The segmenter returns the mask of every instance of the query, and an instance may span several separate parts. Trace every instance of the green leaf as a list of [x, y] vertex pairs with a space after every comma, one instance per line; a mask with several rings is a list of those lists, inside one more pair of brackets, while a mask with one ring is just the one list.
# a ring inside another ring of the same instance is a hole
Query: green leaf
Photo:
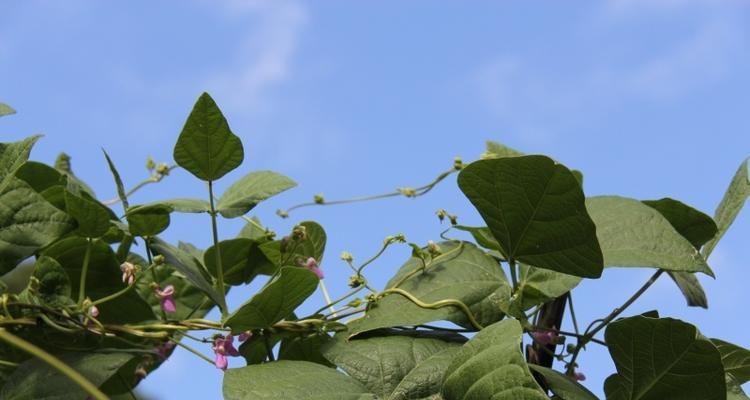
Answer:
[[[93, 240], [86, 286], [86, 295], [93, 300], [97, 300], [125, 288], [125, 284], [121, 280], [121, 271], [114, 253], [108, 244], [100, 240]], [[78, 298], [81, 270], [87, 245], [87, 239], [76, 236], [70, 236], [54, 243], [45, 249], [41, 255], [49, 257], [57, 261], [67, 273], [71, 284], [71, 298]], [[155, 318], [149, 306], [137, 293], [131, 291], [113, 300], [99, 305], [100, 315], [99, 320], [104, 323], [135, 323]]]
[[292, 243], [288, 244], [286, 252], [282, 252], [282, 241], [280, 240], [265, 243], [259, 246], [260, 248], [270, 262], [280, 267], [286, 265], [292, 265], [296, 266], [311, 256], [321, 265], [327, 239], [327, 236], [323, 228], [317, 223], [313, 221], [304, 221], [297, 225], [304, 227], [307, 239], [296, 244]]
[[110, 213], [108, 209], [96, 200], [86, 198], [83, 196], [78, 196], [68, 191], [64, 193], [66, 207], [68, 214], [76, 220], [78, 227], [77, 232], [82, 236], [90, 238], [98, 238], [106, 234], [110, 226]]
[[210, 206], [208, 201], [198, 199], [184, 198], [174, 198], [176, 199], [161, 200], [147, 205], [160, 205], [167, 206], [170, 210], [170, 212], [191, 213], [204, 213], [210, 211]]
[[238, 238], [259, 239], [265, 239], [268, 237], [268, 233], [266, 229], [262, 226], [258, 218], [252, 216], [251, 220], [246, 223], [238, 234], [237, 236]]
[[0, 117], [8, 115], [14, 114], [17, 112], [13, 108], [8, 105], [4, 103], [0, 103]]
[[207, 93], [203, 93], [196, 102], [193, 109], [188, 117], [174, 149], [173, 156], [177, 164], [185, 169], [201, 180], [208, 181], [217, 180], [240, 165], [244, 158], [244, 152], [240, 138], [232, 133], [224, 116], [214, 101]]
[[527, 310], [536, 305], [542, 304], [546, 302], [561, 296], [576, 287], [581, 282], [582, 278], [553, 271], [530, 267], [522, 264], [520, 267], [520, 278], [516, 296], [518, 302], [523, 310]]
[[287, 337], [282, 339], [279, 349], [278, 360], [291, 360], [308, 361], [331, 367], [335, 366], [323, 356], [321, 348], [331, 341], [331, 337], [327, 334], [323, 333], [318, 333], [303, 337], [299, 336]]
[[472, 163], [461, 171], [458, 178], [459, 187], [477, 209], [501, 247], [501, 253], [508, 259], [555, 271], [583, 277], [598, 278], [602, 271], [602, 255], [596, 236], [596, 227], [586, 211], [583, 192], [574, 175], [565, 167], [544, 156], [523, 156], [517, 157], [482, 160]]
[[224, 218], [233, 218], [241, 216], [247, 213], [259, 203], [273, 196], [296, 186], [295, 182], [289, 178], [280, 174], [270, 171], [260, 171], [249, 173], [230, 186], [222, 195], [217, 204], [217, 209]]
[[[397, 287], [406, 291], [424, 303], [431, 303], [447, 299], [454, 299], [463, 302], [470, 310], [478, 322], [483, 325], [490, 324], [504, 317], [498, 306], [506, 298], [510, 297], [510, 289], [504, 274], [496, 261], [469, 242], [443, 242], [438, 244], [444, 254], [428, 262], [427, 270], [422, 272], [422, 261], [415, 257], [410, 258], [387, 284], [386, 289], [395, 287], [399, 282], [404, 281]], [[353, 336], [372, 329], [405, 325], [415, 325], [442, 320], [448, 320], [464, 326], [471, 327], [469, 320], [459, 307], [451, 305], [433, 309], [420, 307], [401, 295], [394, 293], [382, 298], [369, 308], [365, 314], [349, 332]]]
[[96, 198], [94, 191], [84, 182], [75, 176], [72, 170], [71, 163], [71, 157], [67, 154], [63, 152], [58, 155], [54, 164], [54, 167], [65, 176], [68, 181], [68, 187], [72, 187], [74, 189], [74, 193], [78, 194], [79, 191], [85, 192], [92, 199]]
[[302, 361], [280, 361], [257, 365], [252, 365], [242, 368], [230, 369], [224, 374], [223, 393], [225, 400], [286, 400], [290, 399], [303, 400], [374, 400], [375, 396], [371, 394], [360, 384], [351, 378], [330, 368], [314, 363]]
[[449, 347], [419, 362], [401, 381], [391, 394], [389, 400], [437, 399], [442, 385], [445, 373], [456, 354], [460, 351], [461, 347]]
[[734, 377], [730, 374], [726, 374], [727, 395], [726, 400], [750, 400], [750, 398], [745, 394], [740, 385]]
[[[36, 358], [32, 358], [19, 366], [10, 377], [0, 392], [0, 398], [8, 400], [80, 400], [87, 397], [87, 393], [75, 383], [44, 362]], [[104, 384], [108, 379], [114, 375], [135, 356], [127, 353], [64, 353], [57, 356], [61, 361], [80, 373], [93, 384], [98, 387]]]
[[5, 143], [0, 143], [0, 193], [3, 193], [10, 184], [16, 171], [27, 161], [32, 147], [42, 135], [34, 135], [17, 142]]
[[501, 251], [501, 247], [497, 241], [492, 235], [491, 231], [486, 227], [472, 227], [460, 225], [454, 225], [453, 228], [464, 231], [469, 232], [477, 243], [479, 245], [487, 249]]
[[555, 370], [534, 364], [528, 364], [528, 367], [533, 371], [543, 376], [551, 391], [556, 395], [566, 400], [598, 400], [598, 398], [586, 388], [571, 378]]
[[284, 267], [279, 271], [279, 275], [270, 282], [266, 286], [226, 319], [225, 325], [231, 328], [233, 333], [238, 333], [254, 329], [267, 328], [289, 315], [314, 292], [318, 284], [318, 278], [314, 273], [303, 268], [291, 267]]
[[218, 293], [204, 275], [203, 268], [198, 260], [184, 250], [175, 247], [157, 238], [150, 239], [150, 246], [153, 251], [164, 256], [166, 261], [178, 271], [184, 275], [186, 279], [209, 296], [216, 304], [222, 304], [221, 294]]
[[153, 204], [149, 205], [135, 206], [128, 208], [126, 216], [128, 223], [128, 228], [131, 235], [143, 237], [153, 237], [164, 231], [170, 225], [170, 208], [162, 204]]
[[521, 353], [522, 329], [518, 321], [509, 319], [490, 325], [481, 331], [465, 344], [454, 358], [447, 370], [441, 394], [446, 400], [492, 399], [497, 400], [548, 400], [547, 396], [536, 383]]
[[684, 237], [697, 249], [714, 237], [718, 229], [716, 223], [707, 215], [679, 201], [669, 198], [663, 198], [658, 200], [649, 200], [643, 201], [643, 203], [657, 210], [665, 217], [678, 233]]
[[710, 339], [717, 348], [721, 355], [725, 373], [731, 374], [736, 379], [739, 384], [743, 384], [750, 381], [750, 350], [741, 347], [719, 339]]
[[343, 333], [336, 335], [333, 341], [322, 350], [325, 357], [352, 377], [361, 383], [377, 396], [384, 399], [388, 398], [407, 374], [413, 370], [418, 364], [433, 355], [449, 347], [460, 346], [461, 343], [442, 340], [441, 333], [421, 332], [411, 332], [407, 334], [399, 335], [393, 331], [388, 331], [388, 336], [378, 336], [361, 339], [347, 340], [347, 334]]
[[586, 206], [597, 227], [596, 233], [603, 252], [605, 266], [634, 267], [651, 267], [664, 269], [669, 271], [702, 272], [713, 277], [713, 273], [704, 259], [690, 242], [674, 229], [670, 222], [657, 211], [637, 200], [615, 196], [599, 196], [586, 199]]
[[500, 158], [513, 157], [524, 156], [525, 154], [521, 152], [497, 142], [487, 140], [486, 143], [486, 150], [482, 158]]
[[701, 336], [694, 326], [681, 321], [669, 318], [656, 319], [640, 316], [636, 316], [615, 321], [608, 326], [605, 333], [605, 339], [618, 372], [606, 379], [604, 388], [607, 398], [615, 400], [626, 399], [661, 400], [667, 398], [677, 398], [685, 400], [701, 400], [724, 399], [726, 395], [725, 377], [720, 353], [710, 341]]
[[104, 155], [111, 173], [115, 182], [118, 196], [123, 205], [123, 209], [127, 210], [129, 207], [128, 201], [123, 182], [113, 162], [106, 151], [102, 149]]
[[669, 275], [674, 281], [686, 299], [688, 306], [708, 308], [708, 303], [706, 294], [700, 282], [694, 273], [678, 272], [669, 272]]
[[[222, 241], [218, 243], [220, 249], [225, 283], [231, 285], [239, 285], [248, 282], [260, 273], [261, 270], [267, 267], [267, 262], [264, 257], [257, 244], [254, 240], [242, 238], [236, 238]], [[216, 275], [216, 246], [210, 246], [203, 255], [204, 264], [209, 272], [215, 277]]]
[[54, 207], [22, 180], [13, 178], [5, 191], [0, 193], [0, 274], [5, 274], [16, 266], [19, 262], [35, 253], [39, 249], [48, 245], [69, 232], [74, 228], [74, 223], [65, 213]]
[[60, 297], [66, 299], [71, 297], [71, 282], [66, 272], [58, 262], [50, 257], [42, 256], [36, 260], [33, 276], [39, 281], [39, 286], [38, 290], [40, 295], [49, 303], [58, 301]]
[[750, 194], [750, 181], [748, 169], [750, 168], [748, 161], [749, 159], [745, 159], [740, 165], [721, 201], [714, 214], [714, 218], [718, 228], [718, 233], [703, 247], [703, 255], [707, 259], [719, 241], [730, 227], [741, 210]]

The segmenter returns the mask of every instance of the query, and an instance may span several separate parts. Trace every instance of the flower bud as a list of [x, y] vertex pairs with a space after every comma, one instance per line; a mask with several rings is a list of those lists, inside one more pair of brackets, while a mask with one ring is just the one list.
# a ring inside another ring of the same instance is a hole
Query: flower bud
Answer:
[[156, 164], [151, 156], [148, 156], [147, 160], [146, 161], [146, 168], [148, 171], [152, 171], [156, 168]]
[[446, 210], [442, 209], [438, 209], [436, 212], [437, 217], [438, 217], [440, 222], [443, 222], [447, 215], [447, 214]]
[[289, 216], [289, 215], [286, 211], [279, 209], [277, 209], [276, 212], [277, 215], [282, 218], [288, 218]]
[[441, 254], [441, 250], [439, 246], [434, 242], [430, 239], [427, 243], [427, 249], [429, 253], [432, 257], [435, 257]]
[[340, 259], [348, 263], [352, 263], [353, 261], [353, 255], [350, 253], [346, 251], [343, 251], [340, 256]]
[[306, 229], [304, 225], [298, 225], [293, 228], [292, 234], [292, 238], [295, 240], [303, 241], [307, 239]]
[[417, 196], [417, 193], [415, 189], [413, 188], [408, 187], [406, 188], [398, 188], [398, 190], [400, 193], [406, 197], [413, 198]]
[[315, 194], [313, 198], [315, 203], [318, 204], [324, 204], [325, 201], [323, 195], [321, 194]]
[[362, 276], [356, 275], [354, 275], [349, 278], [348, 286], [352, 288], [356, 288], [361, 286], [365, 284], [365, 280]]
[[360, 298], [356, 298], [347, 303], [347, 306], [354, 308], [359, 307], [363, 302]]
[[155, 256], [154, 255], [153, 262], [156, 265], [163, 265], [165, 262], [165, 257], [162, 255], [160, 254]]
[[453, 168], [456, 170], [460, 171], [463, 167], [464, 166], [461, 158], [459, 157], [455, 157], [454, 159]]
[[156, 173], [159, 175], [163, 176], [167, 176], [168, 175], [170, 171], [169, 166], [165, 163], [160, 163], [156, 168]]

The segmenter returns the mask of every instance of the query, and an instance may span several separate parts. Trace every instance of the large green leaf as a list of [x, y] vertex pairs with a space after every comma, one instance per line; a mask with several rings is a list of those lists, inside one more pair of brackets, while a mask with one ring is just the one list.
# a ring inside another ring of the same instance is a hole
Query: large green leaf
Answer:
[[158, 238], [155, 238], [150, 240], [151, 249], [157, 253], [163, 255], [168, 263], [185, 276], [186, 279], [209, 296], [216, 304], [223, 304], [221, 294], [216, 291], [204, 274], [202, 266], [199, 261], [187, 252], [171, 245]]
[[217, 204], [217, 210], [226, 218], [233, 218], [241, 216], [247, 213], [259, 203], [277, 194], [296, 186], [295, 182], [286, 176], [270, 171], [258, 171], [249, 173], [230, 186], [222, 195]]
[[198, 178], [205, 181], [217, 180], [240, 165], [244, 158], [244, 152], [240, 138], [232, 133], [224, 116], [214, 101], [207, 93], [203, 93], [196, 102], [193, 109], [188, 117], [174, 149], [173, 156], [177, 164], [191, 173]]
[[[661, 213], [679, 233], [689, 241], [698, 251], [703, 244], [715, 236], [717, 229], [715, 222], [707, 215], [681, 202], [668, 198], [657, 200], [648, 200], [643, 202]], [[685, 297], [689, 306], [708, 307], [706, 295], [698, 279], [691, 273], [670, 271], [669, 274]]]
[[717, 348], [721, 355], [725, 373], [731, 374], [738, 382], [740, 385], [750, 381], [750, 350], [741, 347], [719, 339], [710, 339]]
[[548, 400], [547, 396], [535, 381], [521, 353], [522, 329], [518, 321], [510, 319], [490, 325], [481, 331], [465, 344], [454, 358], [447, 370], [442, 390], [443, 397], [447, 400], [490, 399], [495, 400]]
[[34, 135], [17, 142], [5, 143], [0, 143], [0, 193], [3, 193], [10, 184], [14, 174], [28, 159], [31, 149], [41, 135]]
[[586, 205], [597, 227], [597, 234], [604, 256], [604, 266], [635, 267], [652, 267], [664, 269], [669, 271], [700, 272], [713, 276], [713, 272], [692, 244], [679, 233], [661, 213], [637, 200], [615, 196], [600, 196], [586, 199]]
[[68, 191], [64, 194], [67, 213], [77, 221], [77, 232], [82, 236], [92, 238], [98, 238], [106, 234], [110, 227], [110, 214], [109, 209], [94, 199], [89, 199], [84, 196], [80, 196], [76, 195]]
[[420, 362], [405, 376], [394, 390], [388, 399], [391, 400], [414, 400], [416, 399], [435, 400], [439, 399], [438, 395], [442, 386], [444, 375], [454, 357], [461, 349], [460, 347], [449, 347], [436, 353]]
[[49, 257], [43, 256], [36, 260], [33, 275], [39, 283], [38, 294], [48, 303], [64, 304], [70, 298], [71, 292], [71, 282], [64, 268], [55, 260]]
[[[220, 250], [225, 283], [232, 285], [239, 285], [248, 282], [252, 279], [267, 267], [267, 263], [262, 253], [258, 247], [257, 242], [253, 240], [244, 238], [236, 238], [219, 242], [218, 246]], [[210, 246], [203, 255], [204, 264], [209, 272], [215, 277], [216, 275], [216, 246]]]
[[618, 372], [606, 379], [604, 388], [608, 399], [617, 400], [625, 399], [660, 400], [670, 398], [677, 398], [685, 400], [697, 400], [726, 399], [726, 391], [724, 369], [719, 351], [708, 339], [702, 337], [694, 326], [679, 320], [668, 318], [659, 319], [642, 316], [637, 316], [619, 320], [610, 324], [605, 331], [605, 339]]
[[573, 289], [579, 284], [582, 278], [553, 271], [530, 267], [522, 264], [520, 270], [520, 275], [518, 288], [516, 292], [516, 300], [523, 310], [527, 310], [536, 305], [542, 304], [548, 301], [561, 296]]
[[529, 368], [542, 376], [550, 389], [554, 394], [565, 400], [598, 400], [598, 398], [586, 388], [571, 378], [555, 370], [534, 364], [528, 364]]
[[278, 357], [279, 360], [291, 360], [308, 361], [331, 367], [335, 366], [323, 356], [322, 348], [333, 339], [328, 334], [324, 333], [318, 333], [307, 336], [292, 336], [283, 338], [280, 343]]
[[291, 314], [308, 297], [316, 290], [319, 281], [316, 275], [312, 272], [302, 268], [292, 267], [283, 267], [274, 279], [248, 301], [226, 319], [225, 325], [231, 328], [233, 333], [238, 333], [253, 329], [267, 328]]
[[[93, 240], [91, 246], [91, 251], [86, 283], [86, 295], [93, 300], [97, 300], [123, 289], [125, 285], [121, 280], [121, 271], [113, 251], [108, 244], [100, 240]], [[71, 236], [56, 242], [45, 249], [41, 255], [49, 257], [57, 261], [64, 269], [70, 279], [71, 287], [71, 298], [78, 298], [81, 270], [87, 246], [86, 238]], [[137, 293], [131, 291], [115, 299], [99, 305], [100, 315], [99, 319], [105, 323], [133, 323], [155, 318], [149, 306]]]
[[154, 204], [150, 205], [134, 206], [128, 209], [126, 216], [128, 223], [128, 228], [131, 235], [145, 237], [152, 237], [164, 231], [170, 225], [170, 210], [168, 206], [160, 204]]
[[323, 348], [323, 353], [326, 358], [361, 383], [382, 400], [388, 398], [407, 374], [411, 371], [421, 362], [446, 348], [460, 346], [461, 342], [443, 340], [442, 334], [427, 332], [415, 332], [400, 335], [392, 331], [385, 336], [378, 336], [361, 339], [347, 340], [347, 333], [341, 333], [336, 335], [333, 341]]
[[[431, 303], [448, 299], [458, 300], [466, 305], [479, 323], [483, 325], [490, 324], [504, 317], [498, 306], [510, 295], [510, 288], [502, 270], [496, 261], [472, 244], [465, 242], [443, 242], [439, 244], [444, 254], [430, 262], [427, 268], [423, 273], [421, 259], [413, 257], [405, 263], [388, 283], [386, 289], [393, 288], [403, 280], [398, 287], [414, 296], [423, 303]], [[393, 293], [378, 300], [349, 332], [353, 335], [379, 328], [407, 325], [416, 325], [439, 320], [446, 320], [470, 327], [469, 319], [459, 307], [451, 305], [433, 309], [420, 307], [402, 295]]]
[[172, 212], [189, 213], [202, 213], [210, 211], [210, 205], [208, 201], [198, 199], [186, 198], [176, 198], [174, 199], [162, 200], [152, 203], [147, 204], [150, 205], [163, 205], [168, 207]]
[[50, 204], [27, 184], [19, 179], [13, 178], [5, 191], [0, 193], [0, 274], [4, 274], [14, 268], [17, 263], [30, 256], [39, 249], [48, 245], [74, 228], [74, 222], [63, 212]]
[[522, 156], [516, 157], [481, 160], [473, 163], [463, 169], [459, 175], [458, 182], [460, 188], [478, 210], [501, 247], [501, 251], [506, 258], [538, 267], [578, 276], [593, 278], [600, 277], [602, 270], [602, 255], [596, 236], [596, 227], [586, 211], [583, 192], [579, 183], [569, 169], [545, 156]]
[[227, 370], [224, 376], [223, 391], [224, 400], [374, 400], [375, 396], [368, 392], [367, 389], [353, 379], [332, 369], [319, 364], [302, 361], [282, 361], [274, 362]]
[[746, 159], [740, 165], [721, 201], [714, 214], [714, 218], [718, 228], [718, 232], [709, 242], [705, 244], [703, 251], [704, 257], [708, 258], [719, 241], [730, 227], [741, 210], [750, 194], [750, 179], [748, 159]]
[[[36, 358], [32, 358], [20, 365], [10, 377], [0, 391], [0, 398], [7, 400], [79, 400], [87, 398], [87, 393], [71, 380], [61, 374], [54, 368]], [[98, 387], [102, 385], [113, 376], [135, 356], [128, 353], [65, 353], [57, 356], [61, 361], [80, 373], [93, 384]]]
[[13, 108], [8, 105], [4, 103], [0, 103], [0, 117], [8, 115], [14, 114], [17, 112]]

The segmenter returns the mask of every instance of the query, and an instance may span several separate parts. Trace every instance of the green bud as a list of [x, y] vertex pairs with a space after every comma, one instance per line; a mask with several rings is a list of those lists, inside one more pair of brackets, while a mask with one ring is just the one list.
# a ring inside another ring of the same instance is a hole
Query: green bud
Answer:
[[459, 157], [455, 157], [454, 159], [453, 168], [456, 170], [460, 171], [463, 167], [464, 166], [461, 158]]
[[289, 216], [289, 215], [286, 211], [279, 209], [277, 209], [276, 213], [279, 217], [284, 218], [288, 218]]
[[399, 188], [398, 191], [403, 195], [406, 197], [413, 198], [417, 196], [417, 193], [415, 189], [413, 188]]
[[340, 256], [340, 259], [348, 263], [352, 263], [353, 261], [353, 255], [350, 253], [346, 251], [343, 251]]
[[155, 265], [163, 265], [165, 262], [165, 257], [162, 255], [156, 255], [155, 257], [154, 255], [153, 261]]
[[150, 171], [152, 171], [156, 168], [156, 164], [152, 157], [150, 155], [147, 159], [146, 164], [146, 169]]
[[315, 203], [318, 204], [324, 204], [325, 201], [323, 195], [321, 194], [315, 194], [313, 198]]
[[165, 163], [160, 163], [156, 168], [156, 173], [159, 175], [163, 176], [167, 176], [169, 173], [169, 166]]

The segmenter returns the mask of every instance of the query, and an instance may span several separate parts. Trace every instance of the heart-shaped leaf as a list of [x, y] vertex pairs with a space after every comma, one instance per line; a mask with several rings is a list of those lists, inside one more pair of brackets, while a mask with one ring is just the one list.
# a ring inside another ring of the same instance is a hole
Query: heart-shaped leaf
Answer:
[[170, 207], [160, 204], [153, 204], [151, 205], [133, 206], [128, 209], [126, 216], [128, 223], [128, 228], [131, 235], [143, 237], [153, 237], [164, 231], [170, 225]]
[[196, 102], [193, 109], [188, 117], [174, 149], [173, 156], [177, 164], [188, 171], [201, 180], [208, 181], [217, 180], [240, 165], [244, 158], [244, 152], [240, 138], [232, 133], [224, 116], [210, 95], [203, 93]]
[[659, 400], [667, 398], [677, 398], [687, 400], [701, 400], [724, 399], [726, 395], [724, 369], [719, 351], [708, 339], [702, 337], [694, 326], [681, 321], [669, 318], [658, 319], [641, 316], [636, 316], [612, 322], [606, 329], [605, 339], [618, 372], [612, 375], [605, 381], [604, 389], [608, 399], [617, 400]]
[[569, 169], [547, 157], [535, 155], [482, 160], [474, 162], [462, 170], [458, 179], [459, 186], [479, 212], [499, 244], [503, 255], [508, 259], [572, 275], [593, 278], [600, 277], [602, 270], [602, 256], [596, 236], [596, 227], [586, 211], [583, 192], [579, 183]]

